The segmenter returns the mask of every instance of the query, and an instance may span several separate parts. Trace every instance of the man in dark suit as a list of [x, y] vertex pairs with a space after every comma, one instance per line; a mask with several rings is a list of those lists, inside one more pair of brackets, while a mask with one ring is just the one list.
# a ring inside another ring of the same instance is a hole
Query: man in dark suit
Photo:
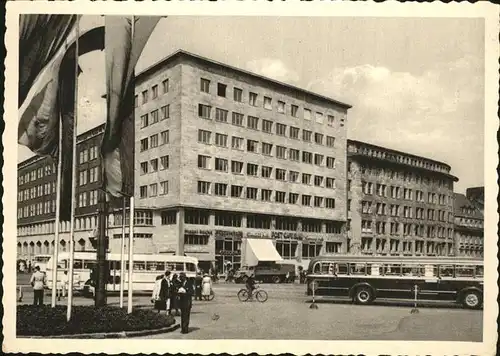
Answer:
[[195, 278], [195, 300], [202, 300], [202, 276], [200, 272], [198, 272]]
[[159, 300], [165, 305], [165, 309], [169, 312], [170, 312], [170, 308], [169, 303], [172, 293], [172, 287], [171, 282], [169, 278], [171, 272], [167, 270], [165, 273], [161, 282], [161, 284], [159, 296]]
[[185, 334], [188, 333], [189, 329], [190, 314], [192, 305], [192, 299], [194, 292], [193, 285], [192, 281], [191, 281], [186, 278], [186, 275], [183, 271], [180, 275], [180, 280], [178, 292], [179, 297], [179, 301], [181, 313], [181, 333]]

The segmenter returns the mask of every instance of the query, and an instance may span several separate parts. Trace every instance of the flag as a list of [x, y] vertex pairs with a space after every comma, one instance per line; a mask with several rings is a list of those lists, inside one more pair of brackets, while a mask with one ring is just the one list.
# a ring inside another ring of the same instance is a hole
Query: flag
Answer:
[[[57, 188], [61, 191], [60, 209], [61, 213], [60, 221], [69, 221], [71, 214], [71, 202], [73, 198], [71, 193], [72, 179], [72, 142], [74, 129], [75, 93], [76, 80], [75, 65], [76, 39], [73, 33], [72, 39], [66, 37], [56, 53], [50, 54], [37, 52], [40, 58], [51, 58], [32, 83], [19, 110], [18, 143], [26, 146], [33, 152], [43, 156], [49, 156], [57, 162], [58, 152], [62, 153], [61, 180], [61, 186]], [[79, 55], [95, 50], [103, 49], [104, 43], [104, 28], [101, 26], [87, 31], [79, 37]], [[33, 32], [44, 32], [45, 28], [29, 25]], [[61, 123], [63, 134], [61, 142], [63, 147], [59, 147], [59, 127]], [[46, 47], [47, 51], [53, 51], [53, 47]]]
[[161, 17], [133, 17], [105, 16], [105, 35], [107, 102], [107, 121], [101, 147], [101, 153], [103, 160], [103, 185], [108, 194], [113, 197], [132, 196], [134, 191], [134, 157], [135, 135], [134, 104], [135, 80], [134, 68], [151, 34]]

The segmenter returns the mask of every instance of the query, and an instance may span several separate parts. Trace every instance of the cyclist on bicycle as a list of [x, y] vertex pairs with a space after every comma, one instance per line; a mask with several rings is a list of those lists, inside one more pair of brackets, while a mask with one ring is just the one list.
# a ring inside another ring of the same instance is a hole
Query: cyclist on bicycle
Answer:
[[246, 283], [246, 288], [250, 297], [251, 298], [252, 298], [253, 292], [256, 288], [256, 284], [253, 273], [252, 275], [248, 276]]

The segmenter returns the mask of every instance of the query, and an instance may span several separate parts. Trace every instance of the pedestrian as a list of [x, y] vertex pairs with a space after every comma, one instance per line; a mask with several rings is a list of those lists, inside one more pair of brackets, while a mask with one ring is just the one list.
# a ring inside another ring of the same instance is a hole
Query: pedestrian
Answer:
[[211, 279], [208, 274], [204, 274], [202, 281], [202, 295], [205, 300], [208, 300], [210, 296], [212, 288], [211, 283]]
[[188, 333], [189, 331], [190, 314], [192, 305], [192, 297], [194, 293], [192, 282], [187, 279], [185, 273], [181, 272], [178, 292], [179, 296], [179, 304], [181, 311], [181, 333], [184, 334]]
[[32, 276], [30, 282], [33, 288], [34, 292], [34, 305], [43, 305], [44, 289], [46, 280], [45, 279], [45, 274], [40, 271], [40, 267], [36, 266], [34, 269], [35, 271]]
[[170, 314], [173, 315], [178, 316], [180, 315], [179, 310], [178, 289], [179, 289], [180, 281], [177, 274], [173, 274], [173, 276], [171, 282], [170, 304]]
[[202, 282], [203, 278], [201, 274], [201, 272], [198, 272], [195, 278], [195, 300], [202, 300]]
[[31, 273], [32, 269], [31, 259], [28, 263], [28, 272]]

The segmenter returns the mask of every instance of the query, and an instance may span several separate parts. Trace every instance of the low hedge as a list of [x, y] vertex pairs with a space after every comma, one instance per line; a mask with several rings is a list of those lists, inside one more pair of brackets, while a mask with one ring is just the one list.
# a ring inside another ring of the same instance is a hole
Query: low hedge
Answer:
[[174, 317], [163, 313], [158, 313], [150, 309], [135, 309], [131, 314], [127, 314], [127, 310], [114, 307], [73, 306], [72, 311], [72, 318], [68, 323], [66, 320], [66, 314], [67, 310], [66, 306], [57, 306], [53, 309], [51, 306], [17, 305], [17, 320], [16, 327], [17, 335], [22, 336], [48, 336], [112, 332], [147, 330], [151, 330], [158, 329], [170, 326], [175, 323]]

